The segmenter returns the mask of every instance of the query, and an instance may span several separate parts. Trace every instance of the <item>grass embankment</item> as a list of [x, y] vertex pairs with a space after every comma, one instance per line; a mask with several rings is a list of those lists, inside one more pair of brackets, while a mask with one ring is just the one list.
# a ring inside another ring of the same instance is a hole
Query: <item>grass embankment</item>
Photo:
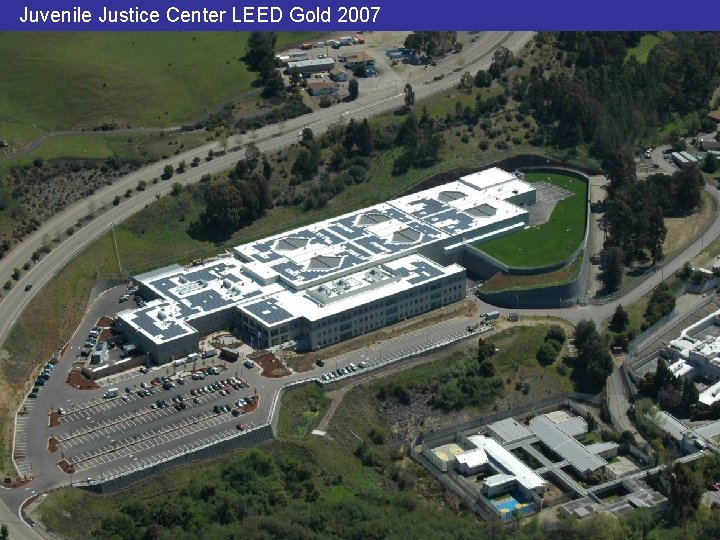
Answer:
[[[178, 467], [116, 494], [97, 496], [74, 488], [50, 494], [36, 514], [51, 531], [69, 538], [106, 537], [141, 538], [148, 523], [154, 523], [168, 535], [176, 537], [222, 537], [225, 528], [241, 527], [247, 536], [254, 537], [256, 529], [273, 530], [278, 537], [312, 537], [302, 534], [300, 528], [311, 527], [315, 534], [343, 537], [356, 536], [351, 531], [364, 530], [361, 536], [386, 537], [484, 537], [484, 525], [468, 515], [456, 497], [445, 493], [426, 471], [404, 456], [403, 446], [393, 439], [393, 429], [386, 415], [386, 407], [376, 397], [378, 382], [350, 389], [327, 427], [329, 437], [299, 436], [292, 426], [323, 395], [316, 386], [305, 386], [284, 394], [281, 403], [279, 439], [257, 449], [238, 451], [219, 459]], [[496, 364], [504, 376], [534, 360], [527, 355], [528, 348], [539, 346], [547, 327], [539, 326], [531, 328], [515, 328], [496, 337], [495, 342], [501, 348]], [[394, 375], [390, 380], [404, 384], [420, 384], [427, 375], [438, 377], [458, 360], [445, 359]]]
[[[89, 32], [85, 33], [56, 33], [0, 34], [0, 48], [3, 52], [3, 76], [0, 80], [0, 121], [10, 123], [11, 136], [30, 137], [27, 126], [34, 126], [47, 131], [95, 127], [103, 123], [116, 123], [120, 126], [173, 126], [194, 121], [209, 110], [250, 89], [255, 76], [242, 61], [249, 33], [210, 32], [188, 32], [174, 33], [134, 32], [122, 33]], [[278, 46], [298, 43], [315, 34], [295, 32], [278, 33]]]
[[516, 267], [532, 267], [548, 265], [562, 260], [571, 255], [582, 241], [585, 234], [588, 190], [587, 183], [577, 178], [557, 173], [529, 173], [524, 176], [527, 181], [533, 183], [544, 181], [572, 192], [572, 196], [557, 202], [549, 221], [543, 224], [527, 228], [519, 232], [483, 243], [476, 244], [477, 248], [509, 266]]
[[575, 279], [579, 274], [582, 268], [584, 251], [580, 251], [577, 257], [568, 265], [556, 271], [547, 273], [532, 275], [511, 275], [498, 272], [494, 275], [482, 285], [481, 290], [488, 293], [512, 290], [522, 290], [553, 286], [567, 283]]
[[278, 422], [278, 437], [286, 439], [304, 439], [317, 424], [327, 409], [330, 403], [323, 390], [313, 383], [296, 388], [292, 388], [284, 392]]

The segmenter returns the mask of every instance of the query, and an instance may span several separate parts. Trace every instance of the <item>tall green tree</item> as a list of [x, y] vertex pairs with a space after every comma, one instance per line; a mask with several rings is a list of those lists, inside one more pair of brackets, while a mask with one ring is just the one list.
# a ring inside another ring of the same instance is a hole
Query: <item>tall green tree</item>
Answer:
[[359, 92], [359, 84], [357, 78], [352, 78], [348, 84], [348, 96], [350, 100], [354, 100], [358, 98]]
[[609, 294], [615, 292], [619, 289], [624, 273], [622, 249], [618, 247], [610, 247], [603, 250], [601, 257], [602, 263], [602, 272], [600, 278], [604, 285], [605, 292]]
[[251, 32], [247, 42], [246, 49], [245, 59], [251, 71], [259, 71], [269, 60], [273, 62], [277, 37], [274, 32], [258, 32]]
[[614, 312], [610, 322], [610, 326], [613, 331], [618, 332], [623, 332], [627, 327], [629, 323], [629, 316], [626, 310], [619, 304]]

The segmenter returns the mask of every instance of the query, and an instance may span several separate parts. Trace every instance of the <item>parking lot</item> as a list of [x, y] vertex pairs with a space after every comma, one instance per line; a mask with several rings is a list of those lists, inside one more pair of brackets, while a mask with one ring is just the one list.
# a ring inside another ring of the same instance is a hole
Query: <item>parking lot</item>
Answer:
[[218, 357], [198, 358], [190, 364], [166, 365], [149, 369], [138, 367], [102, 379], [96, 389], [83, 390], [66, 383], [67, 377], [88, 335], [102, 313], [112, 312], [125, 288], [120, 287], [107, 292], [92, 308], [68, 345], [68, 353], [54, 367], [44, 366], [43, 382], [36, 397], [27, 399], [18, 417], [14, 457], [20, 473], [54, 478], [59, 482], [92, 482], [124, 474], [194, 450], [213, 446], [221, 441], [264, 425], [269, 421], [278, 389], [286, 384], [314, 378], [326, 383], [359, 374], [468, 336], [467, 326], [470, 321], [464, 318], [442, 321], [430, 327], [403, 334], [333, 358], [311, 372], [297, 372], [281, 378], [264, 378], [259, 367], [248, 368], [238, 361], [228, 362]]

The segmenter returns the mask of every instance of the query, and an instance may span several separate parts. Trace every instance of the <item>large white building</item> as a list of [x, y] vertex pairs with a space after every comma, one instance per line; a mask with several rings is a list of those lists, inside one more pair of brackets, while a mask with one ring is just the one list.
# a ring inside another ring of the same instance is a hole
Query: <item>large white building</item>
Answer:
[[144, 307], [117, 313], [117, 327], [157, 361], [165, 362], [196, 351], [200, 335], [231, 325], [239, 325], [254, 347], [270, 347], [292, 342], [300, 349], [312, 351], [466, 298], [465, 269], [456, 263], [462, 260], [463, 246], [523, 229], [529, 221], [526, 206], [535, 202], [535, 188], [513, 174], [494, 168], [460, 178], [459, 180], [235, 248], [234, 254], [188, 269], [175, 265], [137, 276], [140, 292], [148, 301]]
[[716, 311], [692, 325], [682, 331], [680, 337], [671, 341], [662, 352], [662, 356], [669, 360], [668, 368], [677, 377], [700, 378], [709, 383], [699, 396], [699, 401], [708, 405], [720, 400], [720, 311]]

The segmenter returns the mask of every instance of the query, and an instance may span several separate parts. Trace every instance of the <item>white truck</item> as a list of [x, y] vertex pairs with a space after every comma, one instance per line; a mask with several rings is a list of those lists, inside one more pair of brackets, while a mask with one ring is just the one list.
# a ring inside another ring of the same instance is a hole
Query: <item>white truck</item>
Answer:
[[119, 394], [119, 389], [117, 388], [110, 388], [104, 393], [103, 398], [113, 398], [118, 396]]
[[350, 37], [340, 37], [339, 40], [340, 45], [343, 46], [352, 45], [352, 38]]

